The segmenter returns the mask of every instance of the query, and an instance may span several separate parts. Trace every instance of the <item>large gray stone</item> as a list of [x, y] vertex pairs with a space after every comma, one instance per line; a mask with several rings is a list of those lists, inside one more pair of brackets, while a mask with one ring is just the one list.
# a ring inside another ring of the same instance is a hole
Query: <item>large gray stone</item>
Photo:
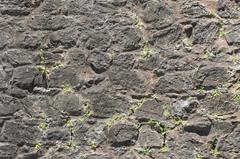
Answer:
[[200, 70], [195, 72], [194, 77], [195, 85], [198, 86], [200, 85], [208, 88], [215, 87], [220, 85], [226, 82], [230, 79], [230, 75], [228, 69], [229, 68], [218, 66], [207, 66], [200, 69]]
[[155, 92], [160, 94], [167, 93], [183, 93], [188, 91], [188, 90], [193, 88], [193, 85], [191, 79], [188, 74], [179, 74], [179, 73], [177, 74], [167, 75], [160, 77], [154, 88]]
[[37, 30], [58, 30], [66, 28], [71, 22], [70, 20], [65, 17], [61, 15], [53, 16], [48, 14], [44, 14], [42, 15], [34, 15], [30, 21], [30, 23], [29, 24], [32, 29]]
[[27, 126], [22, 123], [23, 122], [13, 121], [6, 121], [2, 129], [1, 137], [1, 141], [13, 143], [18, 145], [22, 145], [26, 144], [28, 145], [32, 145], [32, 146], [36, 144], [37, 140], [39, 139], [41, 134], [40, 133], [39, 129], [36, 127]]
[[229, 30], [226, 34], [226, 39], [229, 45], [231, 45], [240, 46], [240, 27], [239, 25], [236, 25], [232, 27], [231, 25], [230, 32]]
[[71, 115], [76, 116], [81, 115], [83, 108], [83, 104], [80, 100], [80, 97], [76, 96], [78, 95], [72, 94], [65, 94], [61, 95], [58, 95], [54, 100], [54, 107], [58, 110], [62, 112], [65, 112], [70, 114]]
[[29, 52], [25, 50], [12, 49], [7, 51], [6, 51], [3, 57], [3, 61], [10, 63], [12, 66], [16, 67], [30, 64], [32, 63], [33, 55]]
[[195, 133], [201, 136], [207, 136], [209, 133], [211, 129], [211, 121], [206, 117], [204, 117], [200, 115], [194, 115], [190, 117], [189, 117], [188, 121], [184, 126], [184, 130], [188, 132]]
[[207, 8], [207, 7], [201, 4], [200, 3], [200, 2], [193, 0], [188, 0], [183, 3], [181, 12], [186, 16], [189, 17], [194, 18], [211, 17], [210, 11]]
[[156, 148], [157, 147], [162, 147], [164, 142], [163, 136], [156, 131], [151, 129], [151, 127], [149, 126], [145, 126], [141, 127], [139, 131], [138, 142], [143, 148], [144, 146]]
[[3, 116], [12, 115], [19, 110], [23, 108], [23, 106], [21, 102], [17, 99], [6, 95], [0, 95], [0, 116]]
[[108, 140], [113, 146], [118, 147], [125, 146], [129, 146], [135, 144], [136, 141], [138, 136], [138, 131], [136, 127], [132, 124], [126, 123], [118, 123], [114, 125], [108, 130], [107, 138], [108, 136]]
[[[224, 152], [220, 154], [223, 154], [223, 157], [227, 158], [231, 157], [236, 158], [240, 157], [239, 155], [240, 149], [240, 144], [239, 146], [240, 138], [240, 125], [238, 125], [234, 130], [233, 132], [228, 135], [225, 135], [227, 136], [221, 138], [219, 141], [218, 145], [221, 153], [222, 152]], [[230, 152], [232, 153], [229, 153]]]
[[53, 32], [53, 33], [49, 35], [49, 38], [48, 47], [52, 48], [55, 47], [62, 47], [67, 49], [72, 47], [75, 46], [79, 35], [78, 30], [73, 28], [74, 29], [67, 29]]
[[130, 105], [127, 99], [123, 97], [115, 95], [112, 95], [104, 93], [95, 93], [89, 96], [91, 107], [93, 111], [93, 116], [96, 117], [101, 118], [105, 118], [110, 117], [117, 113], [127, 113], [129, 109]]
[[148, 100], [144, 102], [141, 106], [141, 107], [136, 110], [135, 111], [133, 115], [139, 120], [148, 120], [150, 119], [161, 120], [161, 119], [163, 115], [163, 103], [159, 102], [154, 99], [152, 100]]
[[42, 83], [42, 81], [43, 83], [41, 74], [37, 68], [38, 67], [32, 66], [22, 66], [14, 69], [13, 74], [11, 81], [12, 84], [22, 89], [26, 89], [27, 90], [32, 91], [35, 86], [41, 86]]
[[215, 40], [217, 39], [217, 34], [219, 30], [218, 26], [213, 22], [201, 22], [203, 21], [200, 22], [194, 27], [193, 32], [192, 40], [192, 44], [198, 44], [211, 43]]
[[87, 61], [95, 72], [99, 74], [105, 72], [109, 68], [111, 63], [111, 59], [109, 55], [105, 53], [96, 51], [92, 51], [94, 52], [91, 52], [89, 56]]
[[0, 155], [1, 159], [10, 159], [15, 157], [17, 153], [18, 147], [15, 145], [7, 143], [0, 143]]

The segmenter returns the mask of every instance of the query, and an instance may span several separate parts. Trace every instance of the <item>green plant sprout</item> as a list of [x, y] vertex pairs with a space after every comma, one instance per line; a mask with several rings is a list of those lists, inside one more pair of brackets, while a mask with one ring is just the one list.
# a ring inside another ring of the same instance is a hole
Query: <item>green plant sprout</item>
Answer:
[[232, 61], [235, 63], [239, 63], [240, 61], [240, 56], [237, 54], [233, 54], [232, 57]]
[[143, 125], [143, 123], [138, 123], [134, 125], [137, 129], [140, 129]]
[[72, 149], [75, 149], [76, 147], [76, 143], [72, 140], [70, 140], [68, 144], [68, 147]]
[[65, 124], [67, 128], [68, 128], [71, 133], [73, 133], [74, 129], [74, 124], [72, 119], [68, 119], [70, 120], [67, 120], [66, 124]]
[[168, 131], [168, 127], [158, 121], [154, 119], [149, 119], [149, 121], [147, 122], [150, 126], [151, 125], [159, 131], [162, 135], [166, 135], [167, 131]]
[[132, 114], [133, 113], [143, 105], [146, 100], [144, 97], [143, 99], [141, 99], [134, 104], [128, 109], [130, 110], [129, 114]]
[[218, 157], [220, 154], [219, 148], [217, 144], [217, 140], [215, 139], [212, 145], [211, 153], [212, 153], [214, 157]]
[[146, 146], [143, 146], [140, 151], [140, 153], [141, 153], [147, 156], [150, 156], [152, 151], [150, 147]]
[[163, 114], [166, 118], [170, 118], [172, 115], [170, 111], [168, 110], [164, 110]]
[[55, 70], [60, 68], [61, 66], [62, 68], [62, 64], [57, 63], [52, 66], [52, 70]]
[[43, 145], [41, 143], [37, 143], [34, 148], [36, 149], [34, 150], [41, 150]]
[[206, 91], [204, 86], [201, 86], [197, 89], [200, 94], [204, 94]]
[[167, 146], [165, 146], [161, 148], [160, 151], [162, 153], [168, 153], [170, 150], [171, 149]]
[[39, 128], [43, 130], [47, 130], [48, 128], [48, 124], [44, 122], [42, 123], [40, 123]]
[[220, 38], [224, 38], [225, 36], [224, 27], [225, 29], [224, 24], [224, 23], [221, 19], [221, 21], [217, 22], [217, 26], [219, 27], [220, 31], [219, 32], [219, 36]]
[[190, 101], [194, 100], [193, 99], [193, 98], [194, 97], [190, 96], [185, 100]]
[[213, 97], [217, 97], [222, 95], [222, 93], [219, 88], [217, 88], [213, 90], [211, 94], [212, 94]]
[[83, 123], [92, 115], [92, 112], [90, 111], [88, 111], [84, 113], [83, 116], [80, 117], [79, 120], [82, 124]]
[[194, 159], [203, 159], [203, 156], [201, 154], [197, 154], [197, 156], [196, 154]]
[[210, 11], [209, 16], [213, 18], [216, 17], [217, 17], [217, 15], [214, 11]]
[[80, 154], [80, 159], [88, 159], [87, 155], [84, 154]]
[[180, 117], [176, 116], [178, 117], [174, 117], [174, 121], [175, 125], [180, 125], [184, 124], [185, 121]]
[[126, 116], [125, 114], [118, 114], [116, 115], [115, 115], [110, 118], [105, 121], [107, 122], [105, 122], [108, 127], [111, 127], [115, 122], [123, 119], [127, 117]]
[[152, 50], [148, 41], [149, 40], [145, 40], [144, 45], [143, 51], [141, 56], [144, 58], [148, 58], [152, 56], [153, 52], [153, 50]]
[[40, 64], [45, 65], [45, 53], [43, 49], [40, 49], [40, 54], [39, 52], [40, 60]]
[[219, 37], [222, 38], [226, 37], [225, 36], [225, 32], [224, 31], [220, 31], [219, 33]]
[[235, 95], [234, 100], [238, 102], [239, 104], [240, 102], [240, 94], [236, 94], [238, 95]]
[[138, 29], [142, 29], [142, 28], [144, 25], [141, 19], [137, 14], [133, 14], [135, 20], [135, 24]]
[[95, 142], [91, 142], [91, 149], [95, 151], [97, 148], [97, 144]]
[[216, 23], [217, 25], [220, 29], [224, 28], [224, 22], [222, 20]]
[[66, 93], [73, 93], [74, 91], [73, 87], [71, 85], [67, 84], [66, 84], [64, 85], [63, 86], [63, 91]]
[[224, 120], [224, 119], [223, 115], [217, 112], [216, 112], [211, 115], [215, 120], [220, 121]]

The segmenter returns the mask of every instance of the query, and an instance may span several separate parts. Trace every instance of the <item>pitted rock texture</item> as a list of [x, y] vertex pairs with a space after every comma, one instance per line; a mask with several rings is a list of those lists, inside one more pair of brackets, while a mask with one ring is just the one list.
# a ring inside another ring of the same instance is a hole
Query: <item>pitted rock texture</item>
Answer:
[[0, 0], [0, 159], [219, 159], [240, 159], [240, 154], [240, 6], [240, 0]]

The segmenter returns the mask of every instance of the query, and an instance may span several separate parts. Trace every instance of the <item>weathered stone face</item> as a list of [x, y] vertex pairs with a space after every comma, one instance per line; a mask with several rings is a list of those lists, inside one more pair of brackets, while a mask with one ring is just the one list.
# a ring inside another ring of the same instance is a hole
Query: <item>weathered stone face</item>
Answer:
[[27, 126], [20, 122], [10, 121], [6, 121], [2, 129], [1, 137], [1, 141], [6, 142], [8, 142], [19, 145], [25, 145], [23, 144], [31, 145], [33, 146], [37, 141], [40, 137], [40, 132], [38, 128], [34, 127]]
[[19, 110], [23, 108], [23, 106], [21, 102], [16, 98], [14, 98], [10, 96], [5, 95], [1, 95], [0, 98], [0, 110], [1, 108], [0, 115], [3, 116], [12, 115]]
[[192, 159], [239, 158], [240, 88], [240, 20], [240, 0], [0, 0], [0, 159], [151, 159]]
[[109, 141], [112, 145], [116, 147], [125, 146], [129, 146], [134, 144], [135, 143], [138, 136], [138, 131], [134, 126], [134, 125], [126, 123], [119, 123], [117, 124], [112, 126], [108, 131], [108, 132], [107, 136]]

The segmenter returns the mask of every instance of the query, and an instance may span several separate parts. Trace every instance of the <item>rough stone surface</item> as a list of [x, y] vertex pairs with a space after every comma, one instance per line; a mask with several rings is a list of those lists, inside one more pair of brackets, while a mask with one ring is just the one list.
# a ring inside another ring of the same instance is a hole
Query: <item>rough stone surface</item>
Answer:
[[133, 124], [123, 123], [118, 123], [114, 125], [108, 130], [107, 138], [108, 136], [109, 141], [112, 145], [117, 147], [122, 146], [129, 146], [135, 144], [136, 140], [138, 136], [138, 131], [134, 126]]
[[156, 147], [162, 147], [163, 143], [163, 136], [162, 136], [156, 131], [151, 129], [151, 127], [147, 126], [145, 126], [140, 129], [139, 134], [138, 141], [141, 146]]
[[240, 0], [0, 0], [0, 159], [201, 159], [239, 159], [240, 102], [240, 9]]
[[14, 158], [17, 154], [17, 149], [18, 149], [16, 145], [5, 143], [1, 143], [0, 146], [0, 154], [1, 158], [5, 159], [10, 158]]

